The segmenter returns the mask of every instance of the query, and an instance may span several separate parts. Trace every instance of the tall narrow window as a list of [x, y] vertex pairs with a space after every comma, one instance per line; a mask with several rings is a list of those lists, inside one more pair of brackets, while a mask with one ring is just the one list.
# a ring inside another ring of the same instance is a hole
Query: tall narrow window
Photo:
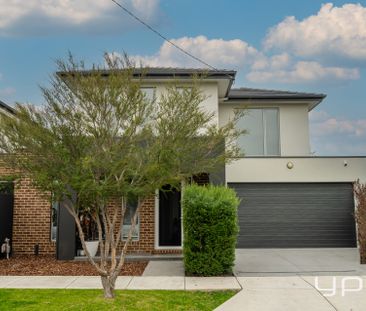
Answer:
[[[127, 200], [127, 204], [125, 213], [124, 218], [122, 232], [122, 239], [127, 239], [132, 223], [132, 219], [135, 214], [138, 204], [138, 199], [136, 198], [131, 198]], [[135, 228], [132, 233], [132, 239], [134, 240], [138, 240], [139, 238], [139, 217], [137, 217]]]
[[51, 239], [52, 241], [56, 241], [57, 237], [58, 217], [59, 203], [60, 202], [53, 202], [51, 206]]
[[264, 109], [248, 109], [245, 116], [240, 119], [237, 125], [239, 129], [245, 129], [248, 133], [241, 136], [238, 140], [238, 145], [246, 156], [275, 156], [280, 155], [279, 131], [278, 110], [277, 108], [266, 108]]

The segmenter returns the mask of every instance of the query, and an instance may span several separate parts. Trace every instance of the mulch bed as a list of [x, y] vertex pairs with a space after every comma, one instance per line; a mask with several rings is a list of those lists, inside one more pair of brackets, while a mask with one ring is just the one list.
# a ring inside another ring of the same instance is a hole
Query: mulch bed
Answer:
[[[37, 276], [49, 276], [53, 275], [62, 276], [97, 276], [98, 274], [93, 266], [88, 261], [59, 261], [54, 258], [54, 256], [16, 256], [18, 257], [13, 257], [9, 260], [4, 259], [0, 261], [0, 275], [24, 276], [28, 275]], [[126, 262], [124, 265], [120, 275], [137, 276], [141, 276], [148, 262], [137, 261], [135, 262]]]

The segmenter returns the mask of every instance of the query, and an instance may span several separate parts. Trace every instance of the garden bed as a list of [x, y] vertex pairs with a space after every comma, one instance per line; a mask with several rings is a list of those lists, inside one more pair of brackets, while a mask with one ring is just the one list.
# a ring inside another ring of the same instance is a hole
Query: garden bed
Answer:
[[[54, 258], [54, 256], [16, 256], [18, 257], [13, 257], [9, 260], [0, 260], [0, 275], [10, 275], [15, 276], [19, 275], [24, 276], [28, 275], [37, 276], [92, 276], [98, 275], [94, 267], [88, 261], [59, 261]], [[125, 263], [120, 275], [139, 276], [142, 274], [145, 269], [148, 262], [146, 261], [137, 261], [135, 262], [129, 262]]]

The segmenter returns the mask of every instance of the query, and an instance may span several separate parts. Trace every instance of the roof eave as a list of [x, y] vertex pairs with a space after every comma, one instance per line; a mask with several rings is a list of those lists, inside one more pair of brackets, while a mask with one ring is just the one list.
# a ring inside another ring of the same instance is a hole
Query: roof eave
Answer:
[[227, 98], [224, 102], [229, 104], [232, 103], [237, 103], [241, 101], [249, 101], [262, 102], [260, 101], [266, 102], [270, 101], [276, 103], [281, 102], [283, 103], [288, 102], [292, 102], [297, 103], [295, 102], [300, 102], [302, 103], [307, 102], [309, 107], [309, 111], [313, 110], [313, 109], [321, 103], [326, 96], [325, 94], [320, 94], [316, 96], [292, 96], [294, 97], [288, 96], [263, 96], [259, 97], [239, 96], [232, 96]]
[[6, 104], [0, 100], [0, 107], [7, 111], [9, 113], [14, 114], [16, 113], [15, 109]]
[[271, 95], [265, 96], [244, 96], [236, 95], [228, 96], [228, 100], [273, 100], [271, 99], [278, 100], [319, 100], [319, 101], [323, 100], [326, 96], [325, 94], [318, 94], [320, 95], [312, 96], [269, 96]]
[[[190, 78], [196, 74], [199, 76], [201, 76], [213, 79], [222, 78], [231, 79], [235, 79], [236, 71], [222, 70], [215, 71], [211, 70], [206, 71], [202, 70], [192, 71], [186, 71], [182, 70], [182, 72], [153, 72], [148, 70], [146, 72], [139, 70], [132, 75], [135, 77], [139, 77], [143, 76], [145, 78]], [[67, 74], [72, 74], [72, 72], [56, 71], [56, 75], [63, 77], [67, 76]], [[79, 73], [86, 75], [90, 74], [93, 71], [89, 70], [84, 71], [80, 71]], [[102, 76], [108, 76], [109, 74], [108, 70], [102, 70], [101, 73]]]
[[308, 109], [309, 113], [311, 111], [319, 105], [326, 97], [326, 95], [323, 95], [323, 97], [319, 98], [316, 102], [310, 105], [309, 106], [309, 111]]

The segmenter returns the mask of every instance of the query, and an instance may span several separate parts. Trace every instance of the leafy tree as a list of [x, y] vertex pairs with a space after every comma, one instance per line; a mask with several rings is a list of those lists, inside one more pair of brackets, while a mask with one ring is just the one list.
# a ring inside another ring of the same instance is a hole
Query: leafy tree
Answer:
[[[213, 171], [239, 154], [235, 141], [240, 132], [235, 129], [236, 117], [221, 128], [215, 123], [214, 114], [203, 110], [201, 104], [204, 99], [200, 86], [201, 80], [194, 76], [191, 85], [182, 91], [176, 88], [174, 83], [168, 84], [164, 93], [156, 99], [149, 99], [141, 90], [145, 69], [135, 67], [126, 56], [119, 58], [105, 57], [105, 66], [95, 66], [88, 71], [83, 62], [76, 62], [71, 55], [67, 61], [57, 61], [58, 71], [50, 77], [50, 88], [41, 88], [46, 102], [45, 106], [17, 105], [16, 118], [2, 115], [0, 121], [0, 148], [7, 153], [7, 161], [25, 177], [29, 177], [38, 189], [58, 200], [63, 200], [67, 209], [75, 220], [82, 246], [89, 260], [101, 276], [105, 297], [113, 299], [115, 282], [125, 261], [125, 257], [136, 223], [139, 211], [145, 200], [155, 194], [156, 190], [167, 184], [179, 187], [181, 181], [197, 173]], [[85, 245], [85, 236], [79, 218], [87, 213], [97, 224], [101, 260], [97, 262], [89, 254]], [[122, 225], [128, 198], [137, 198], [138, 204], [126, 242], [121, 240]], [[109, 205], [112, 200], [119, 201], [118, 205]]]

